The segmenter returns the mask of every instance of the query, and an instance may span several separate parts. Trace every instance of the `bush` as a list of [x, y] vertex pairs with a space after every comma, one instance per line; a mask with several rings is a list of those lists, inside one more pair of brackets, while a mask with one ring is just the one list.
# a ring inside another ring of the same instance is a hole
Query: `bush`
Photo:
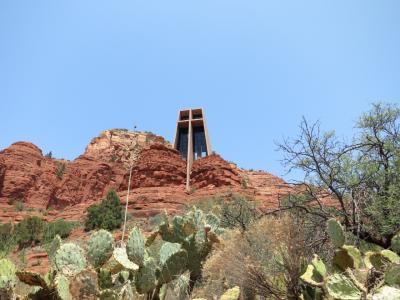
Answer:
[[65, 163], [59, 163], [58, 161], [57, 165], [56, 174], [57, 178], [61, 180], [63, 177], [65, 171], [65, 167], [66, 169]]
[[18, 200], [15, 204], [15, 210], [18, 211], [23, 211], [25, 208], [25, 206], [23, 202], [19, 201]]
[[13, 228], [11, 223], [7, 223], [5, 224], [0, 224], [0, 258], [1, 258], [7, 255], [10, 250], [15, 247], [16, 243], [17, 243], [15, 235], [13, 233]]
[[102, 229], [111, 230], [116, 229], [121, 227], [123, 220], [123, 210], [121, 202], [118, 196], [114, 190], [110, 190], [107, 195], [105, 199], [104, 198], [100, 204], [94, 204], [90, 206], [87, 210], [87, 216], [85, 222], [85, 230], [87, 231], [95, 229]]
[[67, 238], [70, 234], [72, 230], [78, 226], [79, 225], [75, 222], [69, 222], [63, 219], [61, 219], [48, 223], [45, 227], [45, 228], [43, 236], [43, 243], [48, 244], [46, 243], [50, 243], [53, 240], [56, 235], [58, 235], [62, 238]]
[[253, 202], [238, 194], [233, 194], [230, 201], [223, 202], [220, 213], [221, 217], [221, 224], [223, 227], [234, 228], [238, 228], [243, 231], [246, 231], [252, 222], [254, 222], [257, 218], [257, 210], [255, 205]]
[[44, 221], [40, 218], [36, 216], [32, 216], [24, 219], [19, 223], [15, 227], [14, 233], [17, 239], [18, 245], [20, 249], [35, 245], [42, 241], [45, 225]]
[[315, 249], [315, 244], [320, 240], [319, 236], [304, 229], [309, 226], [306, 221], [289, 214], [281, 215], [277, 217], [267, 216], [252, 222], [246, 231], [241, 231], [240, 227], [229, 231], [226, 235], [222, 245], [214, 251], [210, 258], [205, 262], [203, 270], [203, 282], [194, 289], [193, 296], [211, 299], [215, 296], [220, 296], [228, 286], [239, 286], [243, 294], [243, 299], [253, 299], [257, 296], [261, 296], [261, 299], [299, 299], [301, 291], [301, 284], [300, 277], [303, 273], [308, 260]]

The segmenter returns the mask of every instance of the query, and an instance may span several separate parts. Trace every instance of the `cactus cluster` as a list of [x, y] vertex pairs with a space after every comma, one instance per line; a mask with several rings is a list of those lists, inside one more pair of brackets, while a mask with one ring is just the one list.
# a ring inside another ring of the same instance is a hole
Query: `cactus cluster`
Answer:
[[[384, 299], [388, 300], [393, 299], [400, 299], [400, 261], [398, 245], [392, 243], [392, 249], [398, 252], [397, 253], [387, 249], [375, 252], [369, 251], [365, 253], [361, 253], [355, 246], [345, 245], [345, 236], [344, 231], [340, 223], [335, 219], [330, 219], [327, 223], [327, 231], [332, 243], [336, 248], [331, 262], [331, 266], [327, 266], [316, 254], [301, 277], [306, 285], [303, 295], [303, 299], [323, 299], [327, 298], [338, 299]], [[394, 242], [398, 241], [394, 238]]]
[[163, 299], [171, 291], [181, 300], [187, 299], [190, 285], [200, 274], [202, 265], [222, 230], [219, 226], [220, 221], [215, 215], [205, 214], [200, 210], [194, 208], [184, 216], [176, 216], [170, 219], [164, 214], [162, 223], [146, 238], [139, 228], [133, 228], [130, 233], [126, 245], [117, 246], [111, 233], [101, 230], [93, 233], [88, 242], [86, 252], [78, 245], [71, 243], [62, 243], [61, 239], [57, 236], [49, 246], [48, 254], [51, 265], [50, 271], [44, 276], [32, 272], [22, 271], [15, 272], [21, 281], [35, 287], [29, 298], [34, 299], [53, 299], [62, 300], [88, 298], [93, 299], [136, 299], [143, 295], [150, 299]]
[[16, 269], [14, 264], [9, 260], [5, 258], [1, 259], [0, 260], [0, 299], [14, 299], [14, 290], [16, 282], [16, 278], [15, 273]]

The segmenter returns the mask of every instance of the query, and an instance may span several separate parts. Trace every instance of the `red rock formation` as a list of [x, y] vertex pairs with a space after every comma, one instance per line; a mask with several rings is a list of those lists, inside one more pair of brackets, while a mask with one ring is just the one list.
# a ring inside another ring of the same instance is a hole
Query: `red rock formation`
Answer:
[[[40, 149], [31, 143], [19, 142], [0, 152], [0, 221], [20, 221], [25, 215], [34, 213], [26, 210], [18, 211], [9, 203], [13, 201], [22, 201], [27, 208], [36, 208], [35, 214], [39, 211], [53, 206], [54, 211], [47, 211], [43, 216], [47, 221], [62, 217], [71, 220], [81, 220], [88, 206], [101, 200], [111, 188], [115, 189], [125, 202], [130, 165], [132, 166], [131, 193], [129, 200], [129, 211], [136, 216], [151, 216], [165, 209], [174, 212], [180, 210], [188, 203], [230, 191], [240, 192], [260, 200], [265, 207], [276, 206], [280, 198], [292, 188], [279, 178], [264, 172], [250, 172], [239, 169], [233, 164], [227, 162], [217, 155], [213, 155], [194, 161], [191, 175], [191, 185], [197, 191], [188, 194], [185, 190], [186, 172], [186, 162], [181, 157], [178, 151], [174, 150], [163, 138], [150, 134], [130, 132], [123, 130], [109, 130], [94, 138], [87, 147], [84, 154], [72, 161], [60, 160], [44, 157]], [[62, 165], [66, 166], [64, 172], [57, 172]]]
[[196, 188], [212, 187], [231, 186], [241, 186], [241, 180], [237, 169], [218, 155], [214, 154], [194, 161], [192, 168], [191, 177], [191, 185]]
[[[131, 183], [133, 188], [145, 187], [180, 186], [185, 184], [186, 176], [186, 162], [181, 157], [178, 151], [162, 144], [153, 144], [141, 151], [133, 168], [132, 179]], [[125, 182], [128, 182], [128, 175], [127, 177]]]

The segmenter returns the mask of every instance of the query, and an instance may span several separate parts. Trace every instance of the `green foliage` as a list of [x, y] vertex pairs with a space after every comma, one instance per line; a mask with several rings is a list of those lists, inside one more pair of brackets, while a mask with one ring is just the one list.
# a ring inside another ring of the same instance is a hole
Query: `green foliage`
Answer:
[[140, 266], [143, 266], [145, 257], [145, 241], [143, 233], [141, 232], [139, 228], [135, 227], [134, 227], [132, 231], [130, 232], [127, 243], [126, 250], [129, 259], [136, 264]]
[[56, 173], [57, 178], [61, 180], [63, 179], [63, 177], [65, 170], [66, 166], [65, 163], [57, 162], [57, 166]]
[[114, 246], [114, 239], [112, 234], [102, 229], [97, 232], [93, 233], [89, 241], [88, 246], [88, 259], [95, 267], [99, 267], [103, 265], [111, 256], [113, 252]]
[[15, 272], [16, 270], [14, 265], [10, 260], [6, 259], [1, 259], [0, 262], [0, 299], [9, 300], [13, 300], [15, 295], [14, 296], [14, 291], [16, 283], [16, 279]]
[[64, 274], [72, 276], [77, 274], [83, 270], [86, 266], [86, 260], [84, 250], [80, 247], [72, 243], [68, 243], [61, 245], [57, 251], [54, 259], [57, 270]]
[[340, 223], [335, 219], [329, 219], [327, 222], [327, 231], [331, 240], [335, 247], [339, 247], [338, 248], [343, 246], [345, 242], [345, 237], [343, 229]]
[[20, 249], [32, 246], [37, 244], [42, 241], [45, 225], [44, 221], [40, 218], [36, 216], [32, 216], [24, 219], [19, 223], [17, 224], [13, 233], [17, 238], [18, 245]]
[[78, 227], [80, 225], [76, 222], [70, 222], [63, 219], [58, 219], [54, 221], [47, 223], [45, 226], [43, 238], [43, 243], [46, 244], [50, 243], [58, 234], [63, 239], [68, 237], [74, 228]]
[[[323, 262], [316, 256], [308, 266], [306, 271], [300, 278], [309, 286], [304, 289], [304, 294], [310, 299], [321, 299], [315, 296], [324, 294], [334, 299], [393, 299], [391, 298], [384, 298], [388, 295], [399, 295], [400, 291], [399, 287], [400, 281], [400, 257], [395, 253], [389, 250], [382, 250], [377, 252], [369, 251], [363, 254], [355, 246], [345, 245], [345, 241], [343, 229], [335, 219], [330, 219], [327, 223], [327, 229], [333, 243], [337, 248], [331, 262], [332, 267], [329, 273]], [[307, 291], [313, 290], [311, 294]]]
[[48, 244], [58, 235], [64, 238], [68, 237], [73, 228], [77, 227], [79, 225], [74, 222], [69, 222], [62, 219], [47, 223], [38, 217], [33, 216], [31, 217], [27, 217], [14, 226], [10, 224], [0, 224], [0, 256], [5, 255], [11, 251], [17, 244], [20, 250], [21, 249], [35, 245], [42, 244]]
[[114, 190], [110, 190], [107, 194], [106, 198], [102, 200], [101, 204], [94, 204], [90, 206], [87, 210], [87, 214], [85, 222], [85, 230], [87, 231], [95, 229], [100, 229], [113, 230], [121, 227], [123, 220], [123, 210], [120, 199]]
[[15, 210], [18, 211], [23, 211], [25, 208], [25, 206], [23, 202], [19, 201], [18, 201], [14, 203]]
[[17, 243], [17, 239], [15, 235], [13, 233], [13, 226], [9, 223], [5, 223], [7, 224], [0, 224], [0, 258], [4, 256], [14, 248]]
[[250, 225], [257, 217], [257, 212], [255, 204], [246, 198], [241, 195], [237, 194], [233, 194], [229, 200], [222, 203], [220, 214], [221, 218], [221, 226], [229, 228], [238, 228], [242, 230], [242, 231], [246, 231]]
[[[300, 126], [300, 134], [292, 140], [286, 139], [279, 147], [284, 153], [283, 163], [291, 170], [297, 169], [304, 172], [304, 179], [307, 192], [313, 201], [285, 207], [281, 209], [305, 209], [312, 213], [317, 213], [327, 218], [334, 216], [342, 218], [342, 224], [358, 238], [387, 248], [391, 239], [400, 229], [400, 106], [387, 104], [373, 104], [371, 110], [362, 115], [356, 125], [357, 131], [351, 143], [345, 143], [335, 136], [334, 131], [323, 132], [318, 121], [312, 124], [303, 119]], [[329, 193], [331, 200], [335, 202], [335, 210], [328, 210], [323, 206], [315, 205], [322, 191]]]
[[232, 288], [227, 290], [220, 298], [219, 300], [238, 300], [240, 295], [240, 288], [237, 286], [236, 286]]
[[[48, 248], [48, 254], [52, 266], [48, 274], [44, 277], [34, 273], [22, 271], [16, 272], [19, 279], [27, 284], [40, 287], [34, 294], [32, 299], [71, 299], [73, 295], [82, 295], [87, 290], [94, 291], [102, 299], [125, 299], [132, 299], [137, 292], [147, 294], [148, 298], [156, 299], [161, 291], [168, 292], [165, 285], [178, 279], [188, 270], [192, 278], [185, 280], [186, 284], [181, 283], [180, 295], [184, 295], [190, 288], [190, 283], [197, 279], [201, 272], [201, 266], [211, 249], [213, 244], [219, 241], [215, 233], [220, 231], [219, 225], [220, 221], [215, 215], [209, 214], [205, 215], [195, 208], [185, 216], [176, 216], [170, 220], [165, 216], [162, 224], [146, 240], [140, 229], [136, 227], [130, 232], [127, 246], [114, 247], [114, 240], [110, 232], [103, 230], [93, 233], [88, 243], [87, 253], [80, 247], [72, 243], [62, 243], [61, 238], [57, 235]], [[88, 276], [95, 271], [98, 285], [93, 284], [93, 276]], [[87, 265], [86, 256], [95, 268], [94, 269]], [[69, 285], [72, 279], [74, 285]], [[96, 290], [98, 286], [101, 290]]]

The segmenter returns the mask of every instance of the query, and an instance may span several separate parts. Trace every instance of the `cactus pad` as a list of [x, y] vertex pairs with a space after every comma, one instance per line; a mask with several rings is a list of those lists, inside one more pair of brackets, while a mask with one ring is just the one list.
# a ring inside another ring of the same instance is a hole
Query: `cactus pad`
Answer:
[[102, 268], [99, 270], [98, 277], [98, 282], [100, 289], [106, 289], [111, 288], [113, 284], [111, 272], [107, 269]]
[[368, 251], [365, 255], [364, 260], [365, 266], [370, 269], [373, 267], [374, 268], [377, 270], [379, 270], [383, 268], [384, 266], [390, 262], [391, 261], [379, 252], [374, 252]]
[[342, 274], [337, 273], [332, 275], [327, 278], [326, 287], [328, 293], [331, 297], [335, 299], [350, 300], [357, 300], [361, 299], [362, 293], [351, 280]]
[[117, 293], [114, 291], [110, 289], [106, 289], [106, 290], [101, 291], [100, 296], [100, 300], [118, 300], [120, 299]]
[[372, 299], [375, 300], [395, 300], [400, 299], [400, 289], [388, 286], [383, 286], [373, 295]]
[[160, 252], [160, 261], [161, 271], [159, 280], [163, 283], [166, 283], [173, 280], [185, 270], [187, 263], [188, 254], [187, 254], [186, 250], [182, 249], [180, 244], [176, 243], [171, 243], [167, 242], [162, 245]]
[[240, 288], [237, 286], [236, 286], [232, 288], [227, 290], [220, 298], [219, 300], [238, 300], [240, 295]]
[[114, 246], [114, 239], [111, 233], [107, 231], [102, 229], [94, 233], [91, 237], [88, 244], [88, 260], [92, 263], [94, 267], [98, 268], [102, 266], [111, 256], [113, 252]]
[[300, 277], [303, 281], [312, 286], [321, 286], [323, 282], [323, 278], [312, 264], [309, 264], [304, 274]]
[[59, 235], [57, 234], [52, 241], [49, 246], [48, 252], [47, 250], [49, 260], [54, 267], [55, 264], [55, 257], [56, 253], [60, 247], [62, 243], [62, 241]]
[[215, 215], [211, 213], [209, 213], [205, 215], [205, 220], [206, 224], [210, 225], [212, 230], [214, 231], [218, 229], [220, 225], [220, 219]]
[[15, 265], [9, 260], [5, 258], [4, 258], [0, 260], [0, 289], [7, 289], [12, 287], [15, 285], [16, 277], [15, 273], [16, 271]]
[[16, 274], [20, 281], [26, 284], [33, 286], [38, 286], [43, 288], [47, 288], [48, 287], [48, 283], [46, 281], [44, 277], [43, 277], [38, 273], [33, 272], [29, 271], [17, 271]]
[[72, 298], [71, 293], [70, 295], [69, 287], [70, 283], [67, 277], [62, 274], [57, 274], [56, 278], [55, 279], [55, 289], [57, 293], [58, 299], [63, 300], [71, 300]]
[[57, 269], [66, 275], [71, 276], [75, 275], [83, 270], [86, 266], [86, 259], [84, 255], [84, 252], [82, 248], [72, 243], [66, 243], [61, 246], [58, 250], [55, 257], [55, 262]]
[[157, 277], [156, 275], [157, 271], [157, 264], [155, 260], [151, 257], [149, 257], [144, 260], [143, 266], [140, 267], [138, 272], [136, 274], [135, 283], [137, 291], [141, 294], [146, 293], [152, 290], [156, 287]]
[[386, 249], [385, 249], [381, 251], [381, 254], [391, 262], [394, 263], [400, 263], [400, 259], [399, 255], [398, 255], [394, 252], [390, 250]]
[[96, 295], [98, 291], [98, 281], [97, 272], [91, 269], [84, 269], [84, 270], [72, 278], [70, 280], [70, 291], [73, 299], [80, 299], [93, 300], [97, 299]]
[[128, 259], [127, 253], [125, 248], [115, 248], [113, 253], [113, 257], [123, 268], [128, 270], [135, 271], [139, 269], [139, 266], [134, 263]]
[[391, 240], [391, 246], [392, 250], [398, 254], [399, 256], [400, 254], [400, 232], [398, 233], [394, 236], [393, 237]]
[[331, 241], [335, 247], [339, 248], [343, 246], [345, 242], [345, 238], [344, 231], [341, 225], [336, 219], [332, 218], [327, 221], [327, 232], [331, 240]]
[[136, 264], [140, 266], [144, 265], [145, 253], [145, 239], [143, 234], [139, 228], [138, 227], [134, 227], [132, 231], [130, 232], [127, 243], [126, 250], [128, 258]]
[[354, 269], [359, 263], [351, 254], [350, 252], [345, 249], [341, 248], [335, 250], [335, 253], [332, 260], [332, 264], [335, 269], [339, 271], [344, 271], [348, 268]]
[[385, 272], [385, 282], [389, 285], [400, 285], [400, 264], [391, 264]]

